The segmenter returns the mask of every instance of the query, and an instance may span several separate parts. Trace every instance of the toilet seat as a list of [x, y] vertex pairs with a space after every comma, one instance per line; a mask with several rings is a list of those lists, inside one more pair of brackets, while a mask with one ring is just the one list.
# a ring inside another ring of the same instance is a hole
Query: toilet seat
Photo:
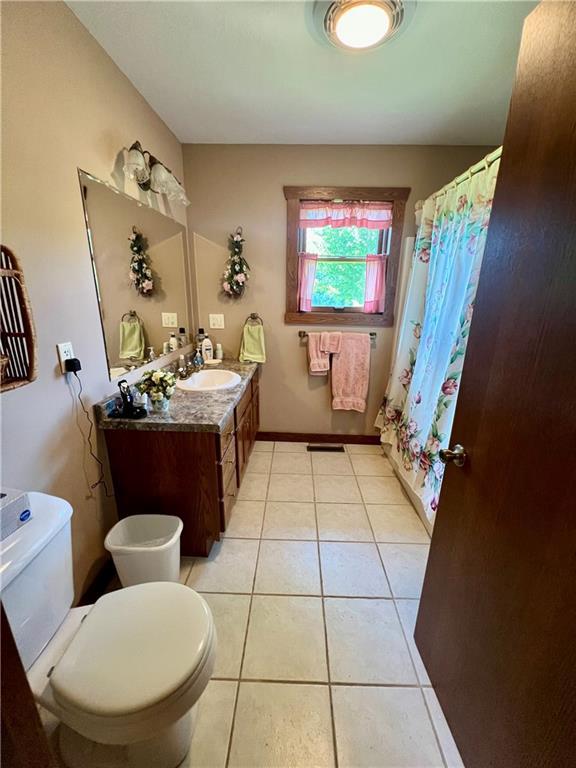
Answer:
[[211, 612], [202, 597], [186, 586], [168, 582], [142, 584], [105, 595], [94, 605], [53, 670], [46, 693], [53, 701], [55, 712], [65, 724], [89, 739], [108, 744], [128, 744], [148, 738], [174, 722], [190, 710], [205, 688], [213, 672], [216, 638]]

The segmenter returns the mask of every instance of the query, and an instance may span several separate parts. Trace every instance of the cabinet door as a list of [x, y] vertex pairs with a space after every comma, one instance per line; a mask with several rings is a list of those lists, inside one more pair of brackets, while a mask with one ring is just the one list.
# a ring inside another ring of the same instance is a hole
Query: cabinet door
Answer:
[[259, 388], [256, 388], [253, 395], [252, 404], [252, 427], [251, 450], [256, 439], [260, 428], [260, 423], [259, 412], [260, 408], [259, 399]]

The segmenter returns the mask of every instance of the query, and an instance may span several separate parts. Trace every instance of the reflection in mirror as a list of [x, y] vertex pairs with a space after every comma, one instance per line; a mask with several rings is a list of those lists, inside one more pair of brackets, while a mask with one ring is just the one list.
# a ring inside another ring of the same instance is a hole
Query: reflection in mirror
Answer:
[[79, 171], [88, 237], [108, 363], [110, 380], [121, 377], [128, 371], [162, 355], [172, 333], [179, 341], [182, 326], [187, 334], [190, 329], [186, 231], [183, 225], [84, 172]]

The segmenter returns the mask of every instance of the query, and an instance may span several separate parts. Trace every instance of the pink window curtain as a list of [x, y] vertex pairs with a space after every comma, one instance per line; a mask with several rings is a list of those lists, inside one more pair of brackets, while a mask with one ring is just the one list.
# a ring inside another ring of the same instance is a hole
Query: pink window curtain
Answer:
[[300, 228], [322, 227], [329, 226], [333, 228], [352, 226], [381, 230], [391, 228], [393, 203], [383, 202], [328, 202], [300, 201], [300, 209], [299, 224]]
[[318, 256], [315, 254], [301, 253], [299, 257], [298, 282], [298, 310], [308, 312], [312, 311], [312, 297]]
[[366, 276], [364, 306], [363, 313], [382, 313], [384, 309], [385, 273], [385, 257], [382, 255], [368, 255], [366, 258]]

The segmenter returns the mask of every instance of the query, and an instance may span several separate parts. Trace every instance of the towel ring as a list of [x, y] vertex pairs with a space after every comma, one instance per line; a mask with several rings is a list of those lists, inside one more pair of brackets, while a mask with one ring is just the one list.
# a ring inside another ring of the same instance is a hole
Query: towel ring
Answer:
[[141, 324], [141, 320], [135, 310], [128, 310], [130, 311], [126, 312], [122, 315], [121, 321], [123, 322], [126, 317], [128, 317], [130, 321], [131, 320], [132, 320]]
[[259, 324], [264, 325], [262, 318], [260, 317], [258, 313], [251, 313], [246, 319], [244, 325], [251, 324]]

